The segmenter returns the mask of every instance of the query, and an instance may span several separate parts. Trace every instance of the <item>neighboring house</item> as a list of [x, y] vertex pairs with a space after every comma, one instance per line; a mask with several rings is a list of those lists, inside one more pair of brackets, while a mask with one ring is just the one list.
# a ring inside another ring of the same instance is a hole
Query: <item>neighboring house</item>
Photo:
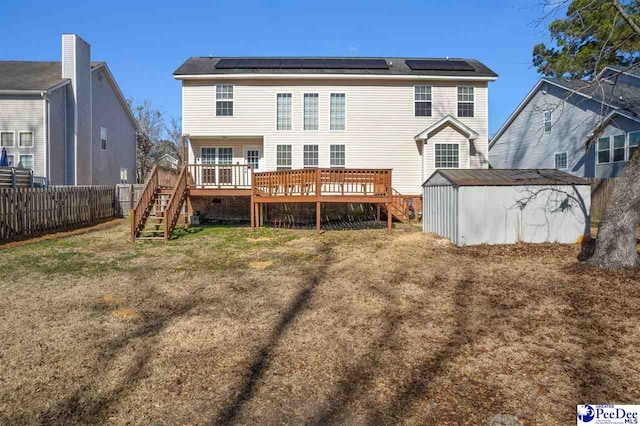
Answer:
[[[605, 178], [618, 176], [621, 172], [640, 142], [640, 74], [636, 71], [624, 72], [609, 66], [601, 72], [593, 82], [547, 78], [542, 78], [533, 88], [491, 140], [489, 148], [491, 165], [495, 168], [557, 168], [581, 177], [592, 177]], [[587, 139], [601, 128], [602, 133], [587, 152], [585, 148]]]
[[180, 164], [180, 158], [177, 145], [173, 142], [168, 140], [162, 140], [153, 146], [152, 152], [152, 156], [154, 159], [154, 163], [168, 167], [174, 169], [178, 169]]
[[90, 45], [75, 34], [63, 34], [62, 39], [62, 62], [0, 61], [0, 146], [6, 147], [10, 162], [14, 165], [32, 169], [35, 175], [44, 177], [50, 185], [64, 185], [116, 184], [122, 182], [135, 182], [137, 124], [106, 63], [90, 61]]
[[309, 168], [392, 168], [392, 186], [401, 193], [420, 195], [422, 183], [438, 168], [488, 168], [488, 82], [496, 80], [497, 74], [476, 60], [465, 59], [345, 58], [231, 58], [191, 57], [175, 71], [174, 77], [182, 82], [182, 130], [189, 138], [186, 162], [190, 164], [252, 164], [257, 172]]

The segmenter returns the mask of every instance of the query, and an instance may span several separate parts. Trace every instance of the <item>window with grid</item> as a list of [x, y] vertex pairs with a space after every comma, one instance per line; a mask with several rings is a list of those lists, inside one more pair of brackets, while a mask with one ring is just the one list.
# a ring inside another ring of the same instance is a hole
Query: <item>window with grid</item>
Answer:
[[414, 112], [415, 116], [425, 116], [429, 117], [432, 116], [432, 86], [427, 86], [422, 85], [420, 86], [415, 86], [414, 93]]
[[549, 133], [551, 131], [551, 127], [552, 115], [551, 111], [544, 111], [543, 113], [544, 127], [544, 131], [545, 133]]
[[620, 135], [613, 135], [613, 162], [620, 162], [625, 161], [626, 148], [625, 143], [626, 145], [626, 138], [624, 133]]
[[278, 93], [277, 96], [277, 130], [292, 130], [292, 95], [289, 93]]
[[458, 111], [458, 117], [474, 117], [474, 104], [475, 100], [474, 93], [474, 87], [470, 86], [459, 86], [457, 89]]
[[555, 156], [555, 168], [560, 170], [567, 169], [568, 167], [568, 156], [567, 152], [562, 152], [564, 153], [556, 153]]
[[459, 168], [459, 144], [435, 144], [435, 168]]
[[30, 169], [33, 169], [34, 165], [33, 166], [34, 159], [33, 154], [28, 154], [30, 155], [21, 155], [20, 154], [18, 167]]
[[305, 93], [304, 96], [304, 115], [303, 119], [304, 123], [303, 130], [318, 130], [319, 126], [319, 111], [318, 107], [319, 101], [319, 95], [316, 93]]
[[250, 148], [246, 150], [246, 160], [247, 164], [253, 166], [254, 171], [255, 170], [259, 169], [259, 161], [260, 153], [259, 149], [254, 149]]
[[292, 167], [292, 145], [277, 145], [276, 150], [276, 156], [277, 154], [276, 162], [277, 170], [290, 170]]
[[346, 126], [346, 95], [343, 93], [332, 93], [330, 96], [330, 130], [345, 130]]
[[[232, 164], [233, 160], [233, 149], [230, 147], [223, 147], [218, 149], [218, 164], [224, 165], [228, 165]], [[218, 184], [232, 184], [232, 167], [219, 167], [219, 177]]]
[[102, 127], [101, 127], [100, 131], [101, 135], [100, 137], [101, 141], [101, 149], [103, 150], [107, 150], [107, 129]]
[[597, 152], [597, 160], [598, 164], [610, 163], [610, 137], [602, 137], [598, 139]]
[[303, 168], [317, 168], [319, 164], [319, 152], [318, 145], [303, 145]]
[[203, 147], [201, 150], [201, 163], [204, 164], [215, 164], [216, 154], [216, 148], [208, 147]]
[[32, 148], [34, 145], [34, 139], [33, 132], [31, 131], [22, 131], [24, 132], [19, 132], [19, 147], [24, 148]]
[[15, 145], [14, 136], [14, 132], [0, 132], [0, 147], [14, 147]]
[[340, 168], [345, 167], [346, 157], [345, 149], [345, 145], [330, 145], [330, 167], [335, 168]]
[[234, 89], [233, 85], [216, 85], [216, 116], [233, 116], [234, 102]]
[[628, 160], [631, 160], [633, 154], [640, 144], [640, 131], [636, 131], [634, 132], [630, 132], [628, 136], [629, 137], [628, 150]]

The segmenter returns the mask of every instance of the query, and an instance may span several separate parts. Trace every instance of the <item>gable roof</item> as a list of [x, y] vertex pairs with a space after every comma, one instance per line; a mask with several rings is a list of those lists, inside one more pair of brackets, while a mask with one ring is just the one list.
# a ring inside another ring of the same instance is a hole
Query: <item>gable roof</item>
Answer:
[[[0, 91], [45, 91], [67, 83], [70, 81], [61, 77], [62, 73], [62, 66], [61, 62], [25, 61], [0, 61]], [[92, 69], [103, 63], [101, 62], [91, 62]]]
[[438, 186], [443, 184], [443, 180], [438, 177], [443, 177], [448, 184], [455, 186], [523, 186], [546, 185], [590, 185], [590, 182], [586, 180], [556, 169], [438, 169], [422, 186]]
[[544, 83], [551, 84], [562, 89], [566, 90], [597, 102], [601, 102], [613, 109], [612, 113], [621, 115], [632, 120], [640, 122], [640, 88], [624, 84], [619, 82], [614, 85], [604, 82], [598, 85], [592, 81], [572, 80], [545, 77], [540, 79], [492, 138], [489, 144], [489, 150], [538, 91]]
[[445, 125], [449, 125], [455, 128], [465, 135], [469, 139], [475, 139], [479, 136], [478, 133], [454, 117], [452, 115], [448, 114], [438, 121], [431, 126], [426, 129], [419, 134], [415, 136], [415, 140], [421, 140], [428, 139], [431, 133], [432, 133], [439, 128]]
[[[430, 58], [360, 57], [356, 58], [350, 57], [315, 58], [307, 57], [284, 57], [280, 58], [266, 57], [189, 57], [174, 73], [174, 77], [178, 79], [190, 77], [214, 75], [219, 76], [230, 76], [248, 74], [256, 77], [278, 75], [307, 75], [374, 76], [381, 77], [385, 76], [446, 77], [471, 78], [489, 80], [495, 80], [498, 75], [493, 71], [480, 62], [474, 59], [450, 58]], [[357, 69], [353, 68], [331, 69], [319, 68], [315, 69], [295, 68], [222, 68], [215, 67], [220, 60], [240, 60], [249, 59], [258, 61], [299, 60], [385, 60], [389, 69]], [[464, 61], [474, 70], [416, 70], [407, 65], [407, 60], [456, 61]]]

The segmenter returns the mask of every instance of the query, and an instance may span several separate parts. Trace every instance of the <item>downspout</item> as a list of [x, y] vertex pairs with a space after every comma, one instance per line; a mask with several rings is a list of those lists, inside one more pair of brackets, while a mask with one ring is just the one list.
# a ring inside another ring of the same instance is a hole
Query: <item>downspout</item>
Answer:
[[[46, 185], [48, 186], [50, 179], [50, 152], [49, 148], [50, 134], [49, 123], [50, 125], [50, 102], [49, 97], [47, 91], [42, 91], [41, 95], [43, 99], [43, 121], [44, 125], [43, 129], [44, 149], [44, 176]], [[35, 140], [34, 143], [35, 146]]]

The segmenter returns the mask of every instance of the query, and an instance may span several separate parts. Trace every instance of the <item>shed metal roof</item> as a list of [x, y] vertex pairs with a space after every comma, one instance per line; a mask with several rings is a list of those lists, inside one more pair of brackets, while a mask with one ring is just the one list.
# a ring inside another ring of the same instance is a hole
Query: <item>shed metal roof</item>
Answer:
[[542, 185], [590, 185], [589, 181], [556, 169], [439, 169], [422, 186], [454, 185], [455, 186], [519, 186]]

